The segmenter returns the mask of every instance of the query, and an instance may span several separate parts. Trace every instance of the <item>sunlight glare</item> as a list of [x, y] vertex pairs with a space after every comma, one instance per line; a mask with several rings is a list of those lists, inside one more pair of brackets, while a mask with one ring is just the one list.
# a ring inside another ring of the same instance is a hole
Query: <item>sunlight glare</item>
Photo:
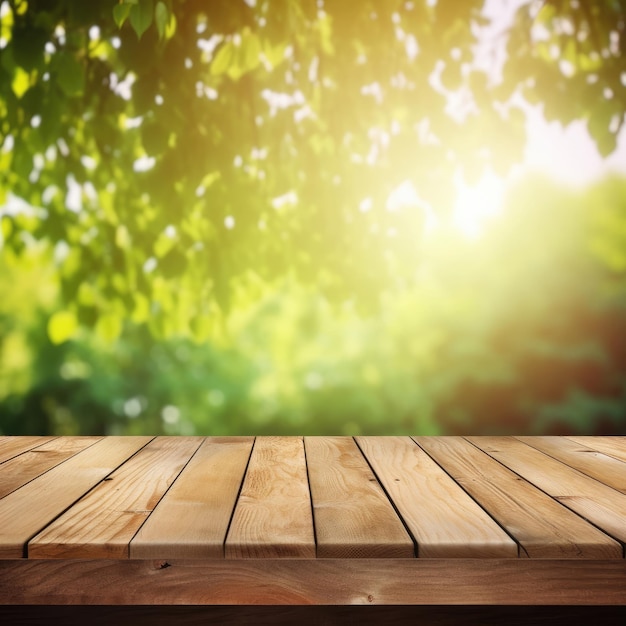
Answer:
[[484, 230], [486, 220], [501, 211], [505, 182], [491, 171], [486, 171], [475, 186], [468, 186], [459, 176], [456, 180], [457, 198], [455, 206], [453, 220], [455, 226], [466, 238], [475, 240], [479, 238]]
[[417, 208], [422, 211], [424, 218], [424, 233], [427, 235], [435, 230], [439, 221], [435, 212], [430, 205], [422, 200], [410, 181], [406, 180], [389, 194], [386, 204], [386, 209], [391, 212], [395, 212], [413, 208]]
[[[488, 170], [475, 185], [471, 186], [465, 183], [461, 175], [456, 176], [454, 181], [457, 191], [457, 197], [452, 218], [452, 226], [464, 237], [469, 240], [478, 240], [484, 232], [486, 221], [501, 211], [506, 182]], [[418, 207], [424, 215], [424, 236], [431, 236], [443, 226], [445, 221], [430, 205], [422, 200], [410, 181], [404, 181], [389, 194], [385, 208], [392, 213]]]

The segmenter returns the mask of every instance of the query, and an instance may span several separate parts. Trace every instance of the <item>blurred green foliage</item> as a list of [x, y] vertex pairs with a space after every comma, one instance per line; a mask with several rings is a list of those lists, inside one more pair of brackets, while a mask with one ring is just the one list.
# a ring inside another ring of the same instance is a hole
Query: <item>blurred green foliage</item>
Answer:
[[502, 175], [523, 156], [526, 115], [519, 98], [542, 104], [546, 120], [583, 121], [603, 155], [613, 152], [626, 110], [626, 0], [589, 3], [576, 0], [521, 0], [510, 23], [497, 22], [510, 2], [488, 15], [483, 0], [304, 0], [56, 0], [0, 0], [0, 194], [8, 192], [43, 210], [37, 220], [12, 219], [5, 244], [19, 253], [25, 234], [67, 248], [59, 274], [65, 311], [51, 322], [52, 336], [59, 340], [79, 326], [94, 328], [105, 338], [118, 337], [125, 317], [148, 323], [154, 336], [165, 337], [183, 332], [207, 339], [209, 326], [228, 316], [234, 295], [252, 280], [279, 282], [290, 277], [337, 302], [354, 300], [363, 311], [374, 311], [385, 289], [410, 283], [421, 253], [418, 243], [425, 215], [417, 204], [394, 213], [387, 210], [388, 196], [408, 180], [424, 203], [443, 215], [453, 209], [455, 175], [472, 184], [488, 166]]
[[[0, 0], [0, 433], [295, 433], [618, 432], [624, 429], [625, 183], [615, 178], [576, 195], [539, 179], [525, 181], [511, 192], [506, 209], [478, 242], [469, 240], [448, 224], [455, 199], [455, 179], [471, 184], [489, 169], [503, 175], [522, 158], [526, 136], [526, 103], [540, 103], [544, 119], [583, 123], [602, 155], [613, 153], [626, 113], [626, 0], [591, 3], [574, 0], [520, 1], [509, 25], [486, 13], [483, 0], [310, 0], [57, 0]], [[389, 198], [405, 183], [416, 197], [392, 209]], [[434, 212], [441, 226], [429, 235], [424, 226]]]
[[352, 304], [331, 304], [316, 291], [286, 279], [277, 289], [260, 283], [243, 292], [226, 325], [211, 327], [207, 340], [195, 341], [187, 336], [156, 339], [146, 326], [126, 319], [119, 338], [106, 342], [98, 332], [81, 327], [72, 339], [53, 344], [49, 337], [49, 322], [63, 309], [53, 247], [32, 243], [21, 256], [5, 249], [0, 266], [0, 434], [146, 433], [254, 434], [277, 433], [319, 434], [552, 433], [626, 433], [626, 179], [609, 178], [583, 192], [568, 190], [539, 177], [522, 179], [510, 190], [504, 211], [489, 222], [483, 235], [475, 241], [443, 223], [425, 239], [413, 287], [388, 292], [380, 311], [368, 316], [359, 315]]

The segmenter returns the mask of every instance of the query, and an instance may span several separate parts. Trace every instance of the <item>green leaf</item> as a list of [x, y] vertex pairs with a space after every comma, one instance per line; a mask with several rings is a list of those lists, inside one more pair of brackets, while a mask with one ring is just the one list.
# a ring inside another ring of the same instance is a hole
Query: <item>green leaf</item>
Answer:
[[167, 8], [165, 4], [161, 1], [156, 3], [155, 12], [155, 21], [159, 35], [159, 39], [163, 39], [165, 35], [167, 26], [169, 19], [169, 13]]
[[[4, 214], [0, 220], [0, 231], [3, 242], [9, 239], [13, 231], [13, 223], [12, 218]], [[0, 188], [0, 205], [3, 205], [5, 200], [5, 190]]]
[[261, 43], [258, 35], [247, 30], [243, 33], [241, 49], [243, 58], [244, 71], [253, 71], [260, 63], [261, 47]]
[[226, 73], [233, 81], [237, 81], [245, 72], [245, 55], [243, 47], [240, 46], [235, 48], [234, 57], [234, 62], [231, 62], [228, 69]]
[[234, 45], [232, 41], [226, 41], [217, 52], [211, 64], [210, 72], [214, 76], [222, 75], [228, 71], [234, 59]]
[[279, 42], [275, 44], [267, 39], [263, 41], [262, 47], [263, 53], [270, 65], [274, 68], [284, 61], [285, 57], [285, 51], [288, 45], [288, 42]]
[[170, 237], [169, 237], [162, 232], [157, 239], [154, 245], [154, 253], [158, 259], [163, 259], [172, 249], [175, 245], [176, 242]]
[[165, 31], [165, 39], [171, 39], [174, 35], [176, 31], [177, 23], [174, 13], [171, 13], [168, 20]]
[[134, 323], [139, 324], [146, 322], [150, 316], [150, 302], [146, 296], [140, 292], [133, 293], [134, 300], [134, 308], [132, 309], [131, 318]]
[[131, 9], [133, 5], [128, 2], [115, 5], [113, 9], [113, 14], [114, 20], [119, 29], [121, 28], [126, 20], [129, 16]]
[[20, 67], [16, 67], [14, 77], [11, 86], [13, 92], [18, 99], [20, 99], [28, 89], [30, 85], [30, 78], [29, 74]]
[[74, 313], [70, 311], [59, 311], [52, 315], [48, 323], [47, 331], [51, 342], [56, 345], [60, 344], [72, 338], [78, 326], [78, 322]]
[[96, 324], [96, 332], [104, 341], [111, 342], [118, 338], [122, 330], [122, 321], [119, 315], [113, 313], [109, 313], [100, 316]]
[[153, 20], [154, 11], [153, 6], [153, 0], [140, 0], [137, 4], [132, 6], [130, 12], [130, 22], [138, 37], [140, 39], [151, 24]]
[[261, 47], [261, 43], [257, 34], [253, 33], [247, 27], [240, 33], [241, 39], [239, 46], [233, 41], [228, 41], [219, 49], [211, 66], [211, 73], [214, 75], [220, 75], [226, 73], [232, 80], [236, 81], [243, 75], [255, 69], [260, 64]]

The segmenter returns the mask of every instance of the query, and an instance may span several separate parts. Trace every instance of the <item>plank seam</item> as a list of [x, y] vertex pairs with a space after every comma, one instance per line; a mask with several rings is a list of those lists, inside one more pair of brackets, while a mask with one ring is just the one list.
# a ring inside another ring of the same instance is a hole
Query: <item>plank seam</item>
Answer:
[[[82, 449], [75, 452], [66, 458], [60, 461], [56, 464], [43, 471], [42, 473], [35, 476], [18, 487], [6, 493], [1, 499], [22, 488], [29, 484], [33, 481], [48, 473], [50, 471], [68, 461], [78, 454], [84, 452], [103, 439], [101, 436], [96, 441]], [[35, 451], [39, 446], [25, 451], [19, 455], [7, 460], [11, 460], [16, 458], [22, 454], [24, 454]], [[45, 445], [59, 438], [55, 436], [52, 440], [39, 445]]]
[[128, 558], [131, 559], [131, 545], [137, 534], [146, 522], [175, 483], [206, 440], [205, 436], [191, 455], [184, 464], [171, 483], [158, 500], [150, 512], [139, 526], [128, 542]]
[[222, 549], [223, 557], [226, 558], [226, 545], [230, 530], [245, 481], [257, 439], [256, 435], [252, 442], [251, 448], [241, 480], [230, 516], [222, 543]]
[[[27, 539], [23, 547], [23, 558], [28, 558], [28, 547], [31, 540], [36, 536], [47, 528], [59, 518], [72, 508], [76, 503], [86, 496], [111, 475], [153, 441], [157, 437], [153, 437], [127, 458], [114, 468], [100, 480], [94, 484], [86, 491], [72, 502], [57, 515], [51, 519], [29, 537]], [[95, 445], [100, 442], [96, 442], [92, 445]], [[86, 450], [92, 447], [90, 446], [84, 450]]]
[[318, 545], [316, 525], [315, 516], [315, 511], [309, 471], [308, 462], [306, 442], [306, 438], [302, 437], [302, 442], [304, 454], [308, 488], [312, 522], [314, 542], [315, 544], [315, 554], [317, 559], [318, 553]]
[[521, 555], [522, 550], [528, 559], [530, 558], [527, 551], [511, 532], [499, 522], [499, 520], [487, 509], [469, 492], [459, 483], [454, 478], [445, 467], [444, 467], [415, 440], [413, 436], [410, 436], [410, 438], [416, 446], [417, 446], [447, 475], [460, 489], [484, 511], [496, 524], [499, 527], [513, 540], [517, 547], [517, 555], [519, 559]]
[[[626, 458], [624, 457], [617, 456], [613, 453], [597, 448], [592, 445], [582, 444], [577, 441], [571, 437], [578, 437], [578, 435], [563, 436], [563, 438], [568, 440], [578, 445], [584, 445], [598, 453], [600, 453], [608, 457], [624, 463], [626, 463]], [[617, 437], [620, 439], [626, 439], [626, 437]]]
[[[549, 452], [547, 452], [537, 447], [531, 443], [522, 440], [517, 436], [512, 437], [521, 443], [522, 443], [564, 465], [572, 470], [577, 472], [588, 478], [593, 480], [613, 490], [622, 495], [626, 495], [626, 491], [622, 491], [589, 474], [584, 470], [569, 464], [569, 463]], [[613, 458], [599, 451], [591, 449], [595, 453], [609, 458]], [[624, 464], [626, 470], [626, 463], [625, 463], [619, 459], [614, 459]], [[575, 442], [571, 441], [577, 445], [582, 445]]]
[[540, 487], [526, 477], [520, 474], [500, 460], [493, 456], [465, 437], [463, 438], [476, 447], [480, 451], [487, 455], [507, 469], [515, 474], [532, 486], [545, 494], [558, 504], [564, 507], [582, 519], [587, 523], [594, 527], [618, 543], [622, 548], [622, 558], [626, 558], [626, 544], [605, 529], [600, 526], [563, 502], [562, 502]]
[[404, 519], [395, 503], [391, 497], [377, 473], [359, 444], [356, 437], [352, 437], [355, 444], [362, 455], [371, 471], [375, 477], [378, 483], [405, 529], [408, 535], [413, 542], [415, 558], [419, 558], [419, 545], [417, 540], [411, 531], [408, 525]]
[[0, 461], [0, 465], [1, 465], [26, 453], [30, 452], [59, 438], [59, 436], [51, 436], [48, 440], [40, 443], [19, 453]]

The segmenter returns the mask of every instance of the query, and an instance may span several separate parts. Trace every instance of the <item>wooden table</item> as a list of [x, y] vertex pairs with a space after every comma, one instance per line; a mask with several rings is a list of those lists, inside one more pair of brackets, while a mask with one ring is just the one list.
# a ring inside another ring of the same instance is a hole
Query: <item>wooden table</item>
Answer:
[[112, 437], [0, 437], [0, 604], [57, 604], [364, 605], [511, 605], [626, 605], [626, 438], [612, 437]]

